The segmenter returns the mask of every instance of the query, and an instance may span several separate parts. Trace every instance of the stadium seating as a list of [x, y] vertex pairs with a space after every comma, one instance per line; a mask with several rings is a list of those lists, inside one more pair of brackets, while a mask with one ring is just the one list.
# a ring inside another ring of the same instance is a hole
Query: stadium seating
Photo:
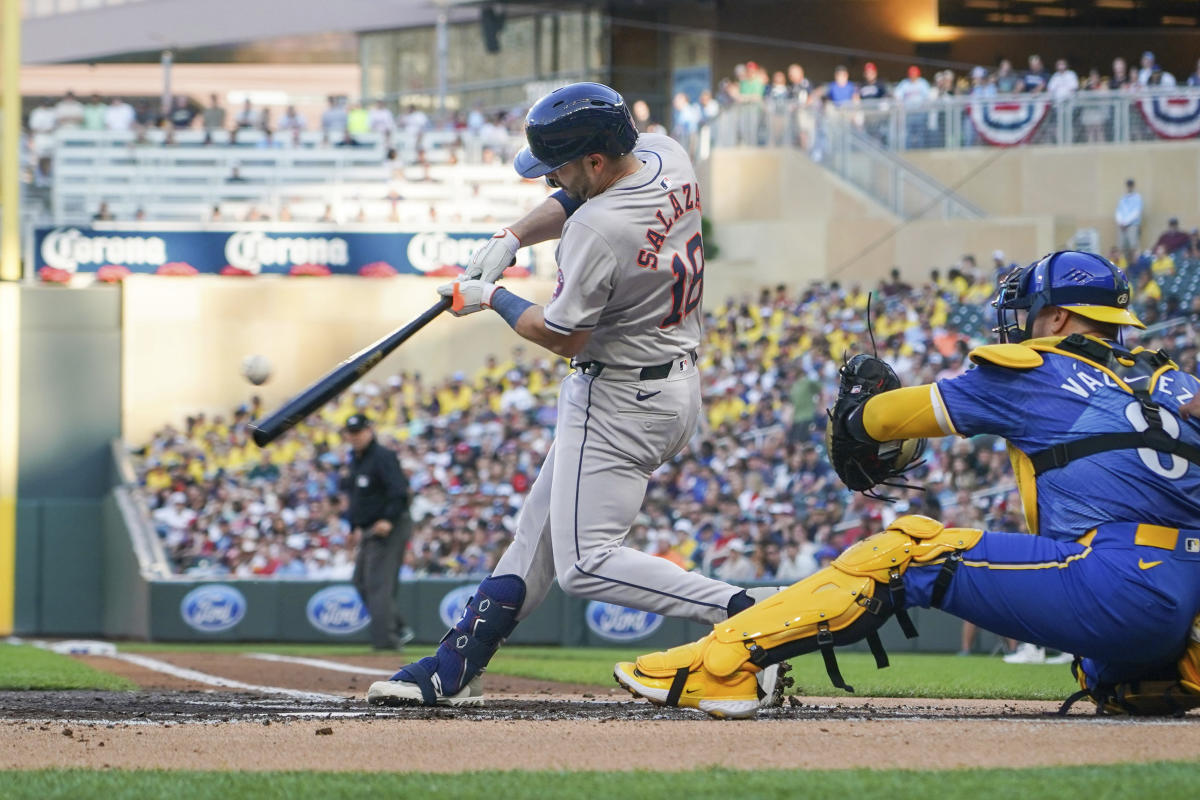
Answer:
[[149, 221], [210, 222], [214, 207], [219, 208], [221, 221], [244, 220], [254, 209], [265, 218], [276, 219], [285, 207], [294, 221], [319, 222], [330, 205], [336, 222], [413, 223], [444, 221], [484, 224], [532, 207], [546, 195], [544, 184], [520, 181], [506, 163], [457, 163], [459, 153], [481, 152], [481, 142], [450, 132], [424, 134], [419, 143], [412, 137], [397, 135], [393, 160], [379, 135], [358, 136], [356, 146], [337, 146], [318, 132], [301, 133], [297, 142], [267, 144], [263, 131], [182, 131], [172, 134], [152, 128], [139, 134], [67, 130], [55, 133], [52, 216], [57, 224], [84, 224], [104, 202], [118, 221], [132, 220], [140, 209]]

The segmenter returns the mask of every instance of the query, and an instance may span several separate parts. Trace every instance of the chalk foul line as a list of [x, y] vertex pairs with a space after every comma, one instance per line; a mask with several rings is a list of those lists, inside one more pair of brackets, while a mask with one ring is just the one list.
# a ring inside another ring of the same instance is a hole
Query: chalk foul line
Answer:
[[311, 658], [262, 653], [247, 653], [246, 657], [272, 662], [287, 663], [300, 665], [327, 670], [361, 675], [390, 676], [394, 674], [395, 670], [382, 670], [374, 668], [361, 667], [328, 660]]
[[262, 694], [286, 696], [305, 700], [342, 702], [348, 699], [339, 695], [252, 684], [208, 674], [196, 670], [179, 667], [164, 661], [135, 654], [118, 652], [113, 657], [138, 666], [185, 680], [223, 688], [238, 689]]

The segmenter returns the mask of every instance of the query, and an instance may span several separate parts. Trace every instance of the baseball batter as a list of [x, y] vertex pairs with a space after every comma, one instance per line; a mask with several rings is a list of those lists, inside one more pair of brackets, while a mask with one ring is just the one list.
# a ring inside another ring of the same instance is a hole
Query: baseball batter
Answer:
[[[555, 440], [520, 512], [514, 541], [472, 597], [463, 616], [443, 640], [436, 653], [371, 686], [367, 698], [374, 703], [479, 704], [483, 698], [476, 679], [506, 636], [541, 603], [555, 578], [566, 593], [712, 624], [754, 604], [747, 592], [622, 545], [641, 506], [651, 472], [686, 447], [702, 407], [695, 351], [701, 339], [701, 308], [705, 267], [701, 232], [701, 192], [686, 151], [666, 135], [639, 134], [620, 94], [600, 84], [580, 83], [554, 91], [532, 107], [525, 124], [529, 146], [516, 157], [515, 168], [525, 178], [545, 176], [559, 191], [521, 221], [498, 233], [475, 257], [465, 277], [438, 290], [453, 299], [452, 312], [460, 317], [490, 307], [523, 337], [573, 361], [575, 369], [561, 384]], [[558, 286], [545, 308], [494, 284], [519, 247], [558, 236]], [[764, 702], [777, 702], [782, 688], [776, 671], [763, 672]]]

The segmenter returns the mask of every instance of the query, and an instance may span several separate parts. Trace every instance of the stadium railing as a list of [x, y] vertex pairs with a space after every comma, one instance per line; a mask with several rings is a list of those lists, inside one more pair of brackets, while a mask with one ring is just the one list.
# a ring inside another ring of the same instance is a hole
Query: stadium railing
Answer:
[[888, 150], [945, 149], [1031, 144], [1064, 146], [1101, 143], [1131, 143], [1193, 138], [1200, 134], [1200, 87], [1145, 87], [1124, 91], [1080, 91], [1058, 101], [1046, 94], [948, 95], [917, 105], [905, 105], [892, 98], [838, 106], [810, 105], [765, 110], [761, 103], [740, 103], [727, 108], [707, 126], [712, 146], [803, 144], [817, 155], [839, 146], [835, 139], [849, 130], [860, 131]]

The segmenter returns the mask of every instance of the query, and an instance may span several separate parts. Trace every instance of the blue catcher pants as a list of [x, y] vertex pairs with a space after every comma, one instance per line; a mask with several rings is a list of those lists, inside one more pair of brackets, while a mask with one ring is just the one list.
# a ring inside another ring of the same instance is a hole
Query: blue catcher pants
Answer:
[[[1084, 659], [1082, 665], [1091, 682], [1115, 683], [1136, 679], [1156, 667], [1174, 663], [1183, 652], [1194, 617], [1200, 612], [1200, 529], [1183, 530], [1131, 523], [1108, 523], [1077, 543], [1024, 534], [987, 531], [976, 545], [966, 550], [940, 606], [943, 610], [1000, 635], [1071, 653]], [[941, 561], [910, 565], [904, 575], [907, 606], [928, 607]]]

